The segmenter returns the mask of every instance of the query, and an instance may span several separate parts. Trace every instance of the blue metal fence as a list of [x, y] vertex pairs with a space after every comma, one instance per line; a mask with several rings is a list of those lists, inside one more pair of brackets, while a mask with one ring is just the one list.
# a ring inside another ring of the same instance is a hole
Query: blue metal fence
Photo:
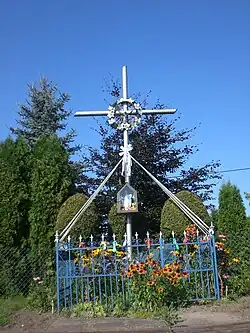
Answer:
[[78, 303], [91, 302], [99, 302], [109, 307], [113, 307], [118, 296], [124, 303], [129, 296], [129, 286], [130, 280], [122, 273], [128, 270], [131, 262], [136, 264], [144, 262], [149, 256], [155, 260], [162, 268], [174, 262], [181, 262], [183, 271], [187, 277], [183, 282], [188, 292], [190, 301], [209, 300], [214, 300], [219, 299], [219, 287], [215, 243], [213, 235], [205, 240], [200, 237], [191, 242], [177, 242], [174, 238], [166, 240], [160, 236], [156, 241], [148, 238], [142, 242], [135, 238], [132, 247], [132, 262], [128, 257], [127, 247], [119, 246], [115, 240], [108, 243], [103, 238], [101, 244], [93, 243], [93, 236], [88, 244], [81, 242], [72, 242], [69, 237], [68, 242], [56, 242], [56, 249], [57, 279], [57, 292], [58, 312], [63, 308], [71, 308]]

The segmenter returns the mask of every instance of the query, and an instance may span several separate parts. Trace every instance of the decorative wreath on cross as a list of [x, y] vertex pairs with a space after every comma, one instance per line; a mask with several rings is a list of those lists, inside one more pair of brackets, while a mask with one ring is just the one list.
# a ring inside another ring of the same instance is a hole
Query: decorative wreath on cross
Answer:
[[[140, 104], [131, 99], [132, 98], [128, 99], [121, 98], [121, 99], [117, 101], [112, 105], [109, 106], [108, 111], [108, 122], [113, 128], [123, 130], [127, 130], [132, 129], [140, 123], [142, 112], [142, 108]], [[124, 110], [124, 109], [124, 105], [126, 105], [128, 109]]]

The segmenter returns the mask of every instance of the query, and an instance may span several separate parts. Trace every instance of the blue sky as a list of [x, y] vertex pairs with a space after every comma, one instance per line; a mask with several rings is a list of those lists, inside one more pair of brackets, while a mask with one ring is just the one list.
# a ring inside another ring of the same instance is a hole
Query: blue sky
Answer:
[[[189, 164], [195, 166], [204, 164], [212, 160], [221, 160], [221, 170], [246, 167], [250, 167], [249, 143], [250, 111], [250, 0], [189, 0], [129, 0], [125, 1], [111, 0], [45, 0], [39, 1], [25, 0], [19, 1], [9, 0], [0, 2], [0, 89], [1, 93], [0, 124], [0, 139], [4, 139], [8, 133], [8, 127], [14, 125], [19, 103], [24, 102], [26, 97], [27, 85], [39, 79], [40, 75], [44, 75], [59, 85], [62, 91], [70, 92], [72, 98], [68, 106], [74, 110], [103, 109], [108, 107], [104, 101], [105, 96], [101, 90], [105, 79], [111, 74], [115, 77], [120, 77], [121, 68], [125, 63], [128, 67], [129, 79], [129, 91], [145, 93], [152, 89], [151, 102], [158, 98], [171, 107], [176, 107], [181, 117], [177, 127], [192, 127], [201, 123], [192, 142], [200, 144], [200, 151], [192, 159]], [[89, 145], [98, 145], [99, 139], [92, 128], [97, 126], [93, 119], [77, 119], [72, 117], [68, 123], [78, 131], [78, 142]], [[221, 183], [229, 180], [240, 187], [242, 193], [250, 190], [250, 171], [223, 174], [223, 180], [218, 183], [216, 194]]]

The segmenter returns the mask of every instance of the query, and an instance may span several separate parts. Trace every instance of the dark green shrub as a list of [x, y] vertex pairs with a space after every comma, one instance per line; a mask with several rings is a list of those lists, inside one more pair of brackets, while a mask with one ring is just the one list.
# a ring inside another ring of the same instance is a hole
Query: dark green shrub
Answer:
[[[190, 224], [190, 220], [171, 199], [168, 199], [163, 207], [161, 217], [161, 230], [166, 236], [170, 235], [173, 230], [177, 236], [181, 236], [183, 233], [186, 227]], [[188, 191], [179, 191], [176, 196], [188, 207], [207, 224], [210, 225], [210, 217], [205, 206], [201, 200], [198, 196]]]
[[[91, 234], [95, 235], [98, 231], [99, 225], [99, 218], [96, 207], [95, 203], [92, 202], [91, 204], [76, 223], [71, 230], [70, 234], [73, 239], [78, 239], [80, 235], [86, 240], [90, 237]], [[88, 199], [86, 195], [79, 193], [77, 193], [66, 200], [62, 205], [58, 214], [55, 226], [55, 230], [62, 231], [72, 219], [81, 208]]]

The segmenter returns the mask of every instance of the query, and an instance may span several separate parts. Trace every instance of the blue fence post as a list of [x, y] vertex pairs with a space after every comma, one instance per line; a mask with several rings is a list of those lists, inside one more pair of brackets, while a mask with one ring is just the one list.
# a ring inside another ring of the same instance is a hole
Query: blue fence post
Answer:
[[60, 286], [59, 269], [59, 235], [57, 230], [55, 238], [56, 250], [56, 281], [57, 299], [57, 306], [58, 314], [60, 311]]
[[162, 236], [162, 232], [160, 232], [159, 237], [160, 254], [160, 260], [161, 266], [163, 269], [164, 265], [164, 252], [163, 254], [164, 246], [164, 242]]
[[213, 234], [211, 240], [212, 254], [213, 258], [214, 276], [215, 292], [215, 296], [218, 301], [220, 298], [220, 293], [218, 271], [217, 255], [216, 250], [214, 235]]

